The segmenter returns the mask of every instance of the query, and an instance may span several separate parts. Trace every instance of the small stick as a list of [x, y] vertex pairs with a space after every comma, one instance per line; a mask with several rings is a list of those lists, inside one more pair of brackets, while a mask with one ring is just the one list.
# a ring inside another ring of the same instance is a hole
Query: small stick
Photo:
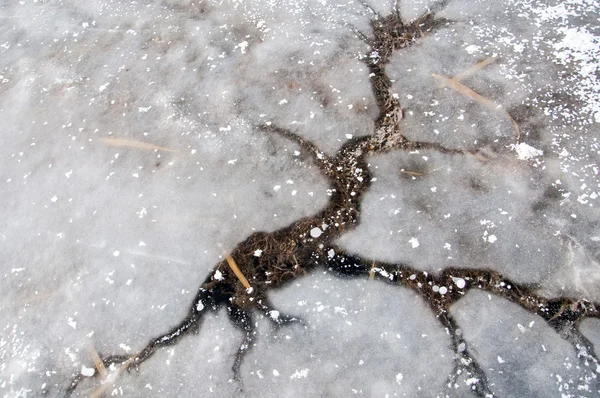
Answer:
[[102, 379], [106, 379], [106, 378], [108, 374], [103, 362], [100, 357], [98, 353], [93, 345], [90, 345], [88, 348], [89, 353], [94, 364]]
[[133, 358], [129, 358], [127, 361], [123, 362], [117, 370], [110, 377], [110, 381], [107, 377], [104, 381], [103, 379], [103, 384], [91, 394], [90, 398], [100, 398], [103, 393], [105, 392], [108, 387], [114, 384], [119, 376], [122, 372], [124, 370], [128, 367]]
[[474, 73], [482, 69], [488, 65], [496, 61], [496, 58], [491, 57], [483, 60], [468, 68], [462, 72], [458, 74], [453, 77], [453, 80], [458, 81], [464, 80], [465, 78]]
[[160, 150], [173, 153], [178, 153], [175, 150], [149, 143], [136, 140], [115, 138], [104, 137], [106, 138], [100, 138], [100, 141], [110, 146], [135, 148], [139, 149]]
[[425, 173], [409, 171], [404, 170], [400, 170], [400, 172], [408, 175], [415, 176], [423, 176], [424, 174]]
[[516, 137], [518, 143], [520, 140], [520, 128], [512, 116], [500, 105], [486, 98], [454, 79], [432, 73], [432, 76], [443, 84], [452, 88], [456, 91], [474, 100], [494, 111], [498, 111], [504, 113], [512, 122]]
[[251, 289], [251, 287], [249, 283], [237, 265], [234, 259], [229, 255], [228, 256], [227, 254], [226, 259], [230, 267], [236, 276], [244, 286], [247, 289]]
[[375, 266], [376, 262], [374, 261], [373, 260], [372, 266], [369, 273], [369, 280], [374, 280], [375, 272]]

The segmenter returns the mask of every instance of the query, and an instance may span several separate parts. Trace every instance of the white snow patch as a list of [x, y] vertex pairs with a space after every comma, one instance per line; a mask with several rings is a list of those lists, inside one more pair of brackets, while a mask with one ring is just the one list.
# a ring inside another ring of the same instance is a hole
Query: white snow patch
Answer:
[[407, 242], [410, 243], [413, 249], [418, 247], [421, 245], [416, 237], [413, 237]]
[[543, 151], [533, 147], [525, 143], [520, 143], [516, 145], [511, 145], [511, 149], [515, 150], [519, 159], [524, 160], [528, 160], [543, 155]]
[[93, 368], [88, 368], [82, 365], [81, 372], [82, 375], [88, 377], [90, 377], [94, 375], [95, 373], [95, 369]]
[[300, 370], [296, 370], [295, 373], [290, 376], [290, 379], [296, 379], [307, 378], [308, 376], [309, 369], [307, 368]]
[[466, 283], [464, 279], [462, 278], [458, 278], [452, 277], [454, 283], [455, 283], [458, 288], [463, 289], [466, 285]]
[[397, 383], [398, 383], [400, 386], [403, 379], [403, 375], [402, 373], [398, 373], [395, 378]]

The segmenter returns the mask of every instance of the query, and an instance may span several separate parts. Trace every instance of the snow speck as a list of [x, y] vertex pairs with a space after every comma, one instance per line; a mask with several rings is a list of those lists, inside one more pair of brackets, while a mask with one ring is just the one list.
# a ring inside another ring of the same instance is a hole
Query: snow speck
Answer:
[[147, 107], [138, 107], [138, 112], [141, 113], [147, 113], [152, 107], [153, 106], [149, 106]]
[[53, 203], [57, 202], [58, 198], [56, 195], [54, 196], [50, 199]]
[[204, 308], [205, 307], [202, 301], [199, 301], [197, 305], [196, 306], [196, 310], [198, 311], [202, 311]]
[[458, 288], [463, 289], [466, 285], [466, 283], [464, 279], [462, 278], [456, 278], [452, 277], [453, 281], [456, 285]]
[[296, 379], [307, 378], [308, 376], [309, 369], [307, 368], [300, 370], [296, 370], [295, 373], [290, 376], [290, 379]]
[[310, 233], [311, 237], [316, 238], [317, 238], [322, 235], [322, 230], [318, 227], [314, 227], [316, 228], [311, 229]]
[[439, 293], [442, 295], [446, 294], [448, 291], [447, 287], [443, 286], [442, 285], [439, 289]]
[[84, 366], [82, 366], [81, 373], [83, 376], [90, 377], [94, 375], [95, 373], [95, 369], [93, 368], [88, 368]]
[[274, 320], [277, 321], [279, 317], [280, 313], [280, 312], [276, 310], [273, 310], [269, 312], [270, 317]]
[[273, 372], [272, 372], [275, 377], [278, 377], [279, 375], [279, 374], [278, 370], [274, 369]]
[[244, 41], [240, 43], [235, 46], [241, 49], [240, 50], [241, 54], [245, 54], [248, 46], [249, 45], [247, 41]]
[[113, 256], [118, 257], [120, 255], [120, 251], [116, 250], [118, 251], [114, 251], [113, 254]]
[[398, 383], [400, 386], [403, 379], [403, 375], [402, 373], [398, 373], [395, 378], [397, 383]]
[[505, 363], [505, 360], [499, 356], [497, 356], [497, 360], [499, 364], [500, 362], [500, 364]]
[[273, 188], [273, 190], [277, 192], [277, 191], [281, 190], [281, 185], [275, 185]]
[[74, 329], [76, 329], [77, 322], [76, 321], [75, 322], [73, 318], [69, 317], [67, 321], [68, 325]]
[[107, 83], [99, 87], [99, 92], [101, 92], [105, 91], [108, 86], [111, 83]]
[[264, 250], [258, 249], [254, 251], [253, 255], [256, 257], [260, 257], [262, 255], [263, 251]]
[[496, 236], [492, 234], [487, 237], [487, 241], [490, 243], [493, 243], [497, 241], [497, 237]]
[[413, 249], [419, 247], [420, 245], [420, 244], [417, 238], [413, 237], [407, 242], [410, 243]]
[[216, 270], [214, 274], [214, 279], [217, 280], [222, 280], [223, 278], [222, 273], [218, 270]]
[[512, 145], [511, 148], [516, 151], [519, 159], [524, 160], [528, 160], [543, 155], [543, 151], [535, 148], [525, 143], [521, 143], [516, 145]]
[[465, 49], [469, 54], [473, 54], [479, 52], [481, 48], [479, 46], [475, 45], [470, 45], [465, 48]]
[[131, 347], [123, 343], [121, 343], [120, 345], [119, 343], [119, 347], [124, 350], [124, 351], [128, 353], [129, 351], [130, 353]]

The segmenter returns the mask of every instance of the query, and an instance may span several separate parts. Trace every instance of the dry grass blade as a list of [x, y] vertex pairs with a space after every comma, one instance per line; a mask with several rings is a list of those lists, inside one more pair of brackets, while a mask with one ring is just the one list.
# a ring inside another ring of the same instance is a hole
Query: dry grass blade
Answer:
[[443, 76], [433, 73], [432, 76], [439, 81], [444, 85], [452, 88], [456, 91], [460, 93], [493, 110], [498, 110], [501, 106], [490, 100], [486, 98], [454, 79]]
[[90, 345], [88, 348], [91, 358], [98, 372], [102, 378], [102, 380], [106, 378], [108, 374], [103, 362], [100, 357], [98, 353], [93, 345]]
[[409, 171], [405, 170], [400, 170], [401, 173], [406, 174], [412, 176], [423, 176], [424, 174], [425, 173]]
[[494, 58], [490, 57], [490, 58], [485, 59], [468, 68], [462, 72], [458, 74], [453, 77], [453, 80], [458, 81], [464, 80], [464, 79], [482, 69], [488, 65], [496, 61], [496, 58]]
[[466, 96], [479, 103], [494, 111], [503, 113], [510, 119], [514, 129], [517, 142], [520, 142], [520, 129], [517, 123], [507, 111], [500, 105], [484, 97], [473, 90], [454, 79], [432, 73], [432, 76], [444, 85], [452, 88], [461, 94]]
[[234, 259], [229, 255], [228, 256], [227, 254], [226, 259], [230, 267], [236, 276], [244, 286], [246, 289], [250, 289], [251, 287], [249, 283], [237, 265]]
[[372, 266], [369, 272], [369, 280], [374, 280], [375, 274], [375, 267], [376, 263], [377, 262], [373, 261]]
[[110, 146], [122, 147], [126, 147], [140, 149], [155, 150], [159, 150], [174, 153], [178, 153], [175, 150], [153, 144], [136, 140], [116, 138], [99, 138], [102, 142]]
[[126, 361], [122, 363], [118, 369], [109, 377], [103, 378], [103, 384], [90, 395], [91, 398], [100, 398], [105, 391], [110, 387], [108, 386], [113, 386], [116, 380], [121, 373], [126, 370], [133, 358], [131, 358]]

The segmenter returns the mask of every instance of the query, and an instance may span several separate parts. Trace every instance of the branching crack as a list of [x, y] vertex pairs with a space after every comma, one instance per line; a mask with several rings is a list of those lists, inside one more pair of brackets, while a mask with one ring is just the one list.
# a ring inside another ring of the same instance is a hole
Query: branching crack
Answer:
[[[332, 194], [326, 207], [314, 216], [301, 219], [273, 233], [256, 232], [243, 241], [230, 254], [252, 288], [245, 287], [223, 259], [200, 287], [184, 319], [166, 333], [153, 339], [139, 352], [132, 356], [117, 355], [100, 358], [106, 368], [121, 366], [128, 370], [136, 369], [161, 348], [177, 344], [182, 337], [198, 330], [206, 313], [225, 306], [231, 322], [245, 334], [233, 365], [234, 378], [241, 382], [240, 370], [244, 357], [252, 347], [257, 334], [253, 315], [257, 310], [277, 326], [303, 322], [300, 318], [280, 313], [269, 302], [267, 293], [311, 272], [317, 268], [324, 269], [344, 277], [369, 277], [410, 288], [426, 301], [450, 336], [454, 357], [454, 370], [447, 383], [453, 384], [460, 375], [466, 375], [472, 381], [471, 388], [476, 397], [494, 396], [483, 368], [471, 353], [469, 347], [449, 309], [470, 290], [482, 290], [508, 300], [541, 317], [577, 350], [580, 361], [599, 363], [592, 344], [576, 329], [583, 318], [600, 318], [600, 303], [563, 297], [548, 299], [535, 294], [536, 286], [518, 284], [489, 269], [446, 269], [438, 276], [401, 264], [385, 264], [349, 254], [332, 244], [334, 239], [358, 225], [361, 201], [372, 180], [365, 158], [368, 154], [397, 150], [431, 149], [442, 153], [461, 155], [477, 151], [450, 149], [436, 143], [412, 141], [401, 134], [399, 123], [402, 118], [402, 107], [392, 91], [392, 83], [385, 70], [392, 54], [415, 43], [418, 39], [447, 25], [448, 21], [435, 15], [447, 2], [443, 1], [414, 21], [406, 22], [401, 19], [398, 4], [390, 15], [383, 17], [374, 10], [371, 22], [372, 38], [360, 33], [358, 37], [370, 46], [363, 61], [368, 67], [371, 85], [379, 111], [373, 134], [347, 141], [334, 156], [327, 155], [311, 142], [283, 128], [272, 125], [256, 126], [257, 130], [282, 136], [297, 143], [329, 180]], [[66, 395], [71, 396], [84, 376], [78, 373], [67, 388]], [[447, 289], [440, 295], [441, 285]], [[259, 249], [261, 256], [254, 255]]]

